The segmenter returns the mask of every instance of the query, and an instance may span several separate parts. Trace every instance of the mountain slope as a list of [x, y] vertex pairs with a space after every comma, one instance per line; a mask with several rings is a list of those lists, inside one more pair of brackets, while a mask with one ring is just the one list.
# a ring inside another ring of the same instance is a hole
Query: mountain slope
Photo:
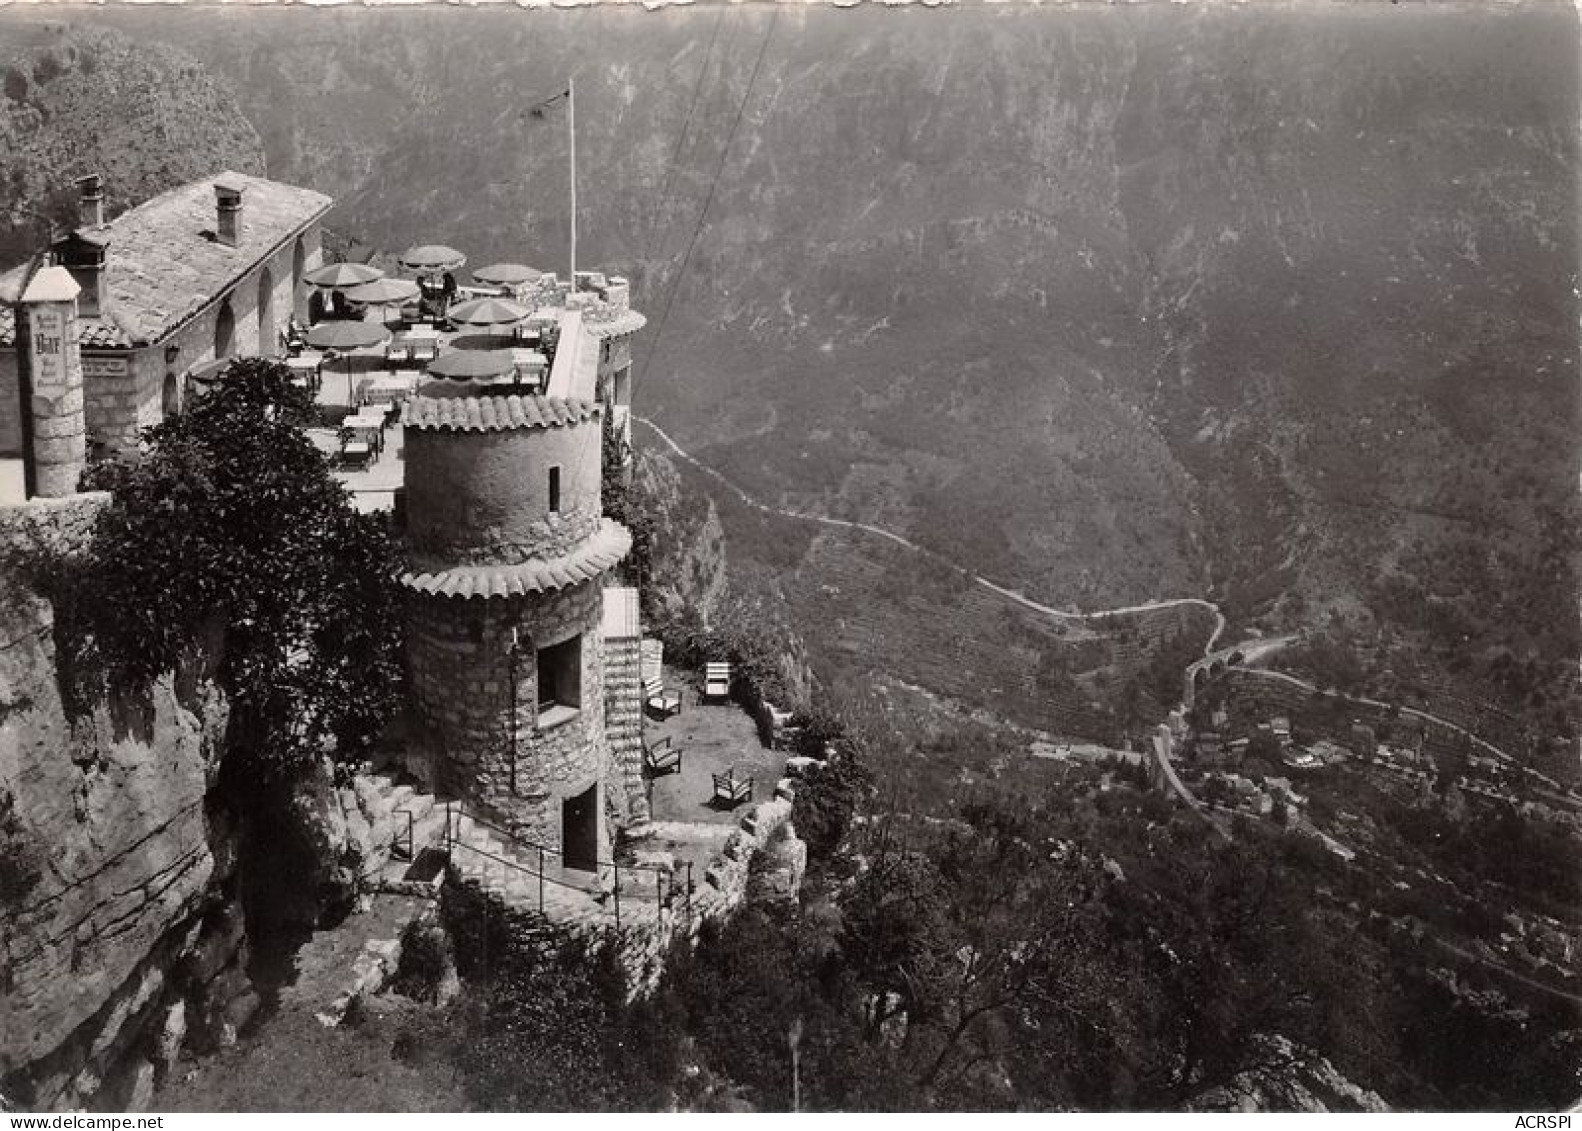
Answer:
[[[1237, 627], [1298, 628], [1344, 614], [1343, 631], [1419, 677], [1445, 672], [1550, 728], [1575, 676], [1575, 558], [1577, 16], [1564, 6], [1131, 6], [1100, 9], [971, 8], [905, 13], [729, 6], [664, 11], [104, 11], [91, 19], [178, 41], [231, 81], [265, 143], [273, 173], [338, 195], [338, 225], [381, 248], [443, 238], [480, 257], [564, 268], [567, 220], [563, 123], [521, 113], [577, 72], [581, 262], [628, 273], [653, 321], [640, 347], [636, 407], [758, 497], [882, 523], [1045, 602], [1090, 607], [1191, 593], [1223, 597]], [[793, 581], [776, 546], [758, 556]], [[733, 561], [755, 553], [731, 530]], [[800, 561], [816, 583], [825, 559]]]

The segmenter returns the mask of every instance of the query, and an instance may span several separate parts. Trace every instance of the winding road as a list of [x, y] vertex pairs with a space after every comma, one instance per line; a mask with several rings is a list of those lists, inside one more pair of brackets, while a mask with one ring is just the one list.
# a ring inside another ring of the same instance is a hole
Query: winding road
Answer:
[[[1215, 619], [1214, 628], [1202, 651], [1203, 658], [1211, 657], [1227, 623], [1220, 606], [1204, 598], [1182, 597], [1086, 612], [1069, 612], [1031, 600], [1018, 592], [999, 585], [892, 531], [867, 523], [790, 510], [759, 501], [714, 468], [695, 457], [652, 420], [634, 414], [633, 419], [650, 429], [677, 457], [716, 481], [744, 504], [766, 514], [829, 526], [863, 531], [928, 556], [957, 569], [976, 584], [1041, 615], [1066, 621], [1091, 621], [1113, 616], [1188, 605], [1209, 609]], [[1505, 763], [1521, 769], [1563, 793], [1563, 787], [1537, 771], [1520, 764], [1516, 758], [1453, 722], [1416, 708], [1393, 705], [1364, 697], [1348, 696], [1354, 702], [1388, 709], [1398, 709], [1400, 714], [1436, 724], [1468, 738], [1477, 747]], [[1334, 697], [1340, 695], [1294, 676], [1262, 668], [1238, 667], [1259, 677], [1283, 681], [1308, 691]], [[1268, 651], [1277, 641], [1257, 637], [1234, 647], [1242, 649]], [[1284, 636], [1278, 643], [1292, 639]]]
[[1037, 602], [1016, 591], [1001, 586], [892, 531], [867, 523], [781, 508], [757, 500], [714, 468], [704, 463], [683, 448], [662, 428], [647, 418], [634, 415], [633, 419], [649, 428], [679, 458], [716, 481], [746, 505], [766, 514], [830, 526], [864, 531], [940, 561], [960, 571], [976, 584], [1044, 616], [1067, 621], [1099, 620], [1107, 617], [1189, 605], [1202, 607], [1210, 611], [1215, 619], [1214, 628], [1203, 650], [1204, 655], [1210, 654], [1226, 626], [1226, 620], [1218, 605], [1206, 599], [1194, 597], [1174, 598], [1087, 612], [1071, 612]]

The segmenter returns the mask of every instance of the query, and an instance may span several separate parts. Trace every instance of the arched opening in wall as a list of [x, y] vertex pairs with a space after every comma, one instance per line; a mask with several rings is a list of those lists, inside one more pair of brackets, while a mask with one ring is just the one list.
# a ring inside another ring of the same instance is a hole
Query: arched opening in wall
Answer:
[[271, 270], [266, 265], [260, 272], [258, 280], [257, 308], [258, 314], [258, 346], [257, 353], [261, 356], [272, 357], [281, 353], [281, 341], [275, 319], [274, 306], [274, 278]]
[[164, 378], [162, 392], [162, 417], [167, 420], [178, 415], [181, 411], [181, 393], [180, 384], [175, 373], [168, 371]]
[[231, 356], [234, 350], [235, 330], [235, 318], [229, 297], [222, 304], [216, 317], [214, 339], [214, 357], [219, 359]]
[[306, 288], [303, 279], [306, 272], [306, 250], [303, 236], [299, 236], [294, 244], [292, 270], [292, 301], [294, 314], [299, 321], [305, 321], [308, 317]]

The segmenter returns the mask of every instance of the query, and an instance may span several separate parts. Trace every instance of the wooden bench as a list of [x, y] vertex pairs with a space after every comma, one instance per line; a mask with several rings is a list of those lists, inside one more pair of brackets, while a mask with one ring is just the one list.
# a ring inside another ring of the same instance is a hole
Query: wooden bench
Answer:
[[701, 697], [704, 700], [729, 698], [732, 678], [731, 665], [725, 662], [710, 662], [705, 665], [705, 682]]
[[733, 770], [722, 774], [713, 774], [714, 801], [722, 801], [731, 807], [752, 799], [755, 783], [752, 777], [736, 779]]
[[645, 770], [652, 776], [659, 776], [673, 772], [680, 772], [682, 768], [682, 751], [674, 746], [670, 736], [666, 736], [653, 745], [644, 740], [643, 745]]

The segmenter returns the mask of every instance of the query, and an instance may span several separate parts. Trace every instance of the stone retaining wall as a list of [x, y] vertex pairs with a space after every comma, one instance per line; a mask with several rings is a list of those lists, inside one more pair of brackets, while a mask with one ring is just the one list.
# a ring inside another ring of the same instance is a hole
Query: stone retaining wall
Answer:
[[[510, 903], [496, 887], [450, 871], [441, 890], [442, 917], [453, 938], [459, 971], [471, 978], [486, 972], [489, 954], [500, 955], [507, 946], [526, 947], [548, 958], [570, 940], [616, 942], [629, 997], [642, 997], [658, 987], [667, 954], [679, 939], [694, 943], [705, 920], [729, 918], [750, 898], [796, 899], [807, 852], [790, 827], [794, 785], [784, 778], [777, 785], [775, 798], [751, 807], [727, 838], [720, 856], [710, 865], [689, 902], [679, 893], [668, 910], [649, 900], [623, 899], [622, 923], [617, 929], [612, 909], [594, 906], [577, 918], [552, 918], [535, 907]], [[774, 843], [772, 866], [754, 877], [753, 858]]]

